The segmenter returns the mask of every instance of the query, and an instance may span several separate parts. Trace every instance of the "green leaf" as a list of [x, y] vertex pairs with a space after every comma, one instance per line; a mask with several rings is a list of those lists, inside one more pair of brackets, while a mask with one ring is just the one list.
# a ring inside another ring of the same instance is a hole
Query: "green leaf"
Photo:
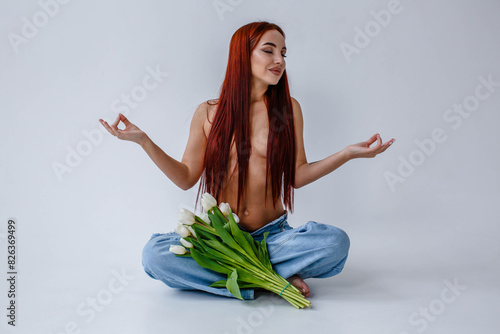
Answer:
[[[194, 230], [195, 226], [198, 230], [201, 230], [205, 232], [214, 236], [217, 236], [217, 232], [212, 230], [212, 229], [204, 225], [200, 224], [194, 224], [190, 226], [194, 227], [193, 228]], [[196, 229], [195, 231], [197, 231]]]
[[223, 225], [227, 223], [228, 221], [226, 217], [221, 212], [219, 207], [214, 207], [213, 213], [218, 217], [223, 224]]
[[182, 257], [192, 257], [190, 253], [188, 252], [186, 253], [181, 255], [179, 254], [175, 254], [175, 256]]
[[266, 266], [267, 269], [266, 261], [263, 249], [260, 242], [253, 240], [254, 246], [256, 250], [256, 255], [260, 262]]
[[[244, 253], [243, 249], [242, 249], [229, 233], [224, 229], [223, 224], [219, 217], [213, 214], [209, 211], [208, 214], [216, 230], [219, 237], [221, 237], [222, 241], [230, 247], [243, 253]], [[218, 207], [214, 207], [214, 212], [219, 212], [221, 216], [222, 215]]]
[[261, 247], [263, 252], [262, 254], [263, 260], [266, 262], [262, 262], [271, 270], [273, 270], [272, 265], [270, 261], [269, 255], [267, 247], [267, 237], [269, 233], [269, 231], [267, 231], [263, 234], [263, 238], [261, 242]]
[[239, 299], [243, 300], [237, 280], [238, 278], [238, 274], [236, 269], [234, 269], [229, 275], [226, 283], [226, 287], [232, 295]]
[[252, 239], [252, 245], [253, 243], [253, 239], [249, 233], [241, 230], [234, 219], [233, 214], [231, 209], [230, 208], [229, 218], [229, 222], [231, 229], [232, 234], [235, 240], [243, 249], [248, 257], [252, 257], [253, 259], [258, 260], [258, 259], [250, 243], [249, 243], [247, 238], [245, 238], [244, 233], [247, 233]]
[[[238, 280], [238, 285], [240, 289], [251, 288], [259, 288], [260, 286], [251, 283], [247, 283], [240, 280]], [[226, 280], [219, 280], [209, 285], [210, 287], [221, 288], [226, 288]]]
[[232, 271], [228, 269], [222, 265], [211, 259], [199, 251], [195, 249], [191, 249], [191, 253], [192, 257], [198, 264], [204, 268], [210, 269], [217, 272], [225, 274], [230, 274]]
[[258, 255], [258, 247], [256, 246], [256, 242], [253, 238], [250, 233], [243, 231], [243, 236], [244, 236], [248, 243], [251, 247], [255, 255]]
[[226, 287], [226, 280], [220, 280], [215, 282], [214, 282], [209, 285], [209, 287], [224, 288]]
[[253, 288], [260, 288], [261, 286], [255, 284], [243, 282], [239, 280], [238, 283], [238, 284], [240, 288], [240, 289]]
[[198, 225], [197, 224], [193, 224], [192, 226], [197, 236], [198, 240], [201, 238], [209, 240], [219, 240], [217, 236], [218, 235], [215, 235], [206, 231], [206, 230], [202, 228]]
[[[204, 245], [200, 242], [197, 240], [193, 238], [189, 238], [189, 240], [188, 241], [192, 243], [195, 249], [197, 249], [199, 251], [204, 252]], [[187, 241], [187, 238], [186, 239]]]
[[222, 257], [231, 263], [237, 262], [244, 265], [247, 264], [247, 261], [234, 251], [222, 243], [210, 240], [206, 240], [205, 243], [208, 246], [205, 248], [208, 253], [218, 256]]
[[211, 225], [212, 224], [207, 224], [204, 220], [199, 217], [200, 216], [195, 215], [195, 221], [201, 223], [199, 224], [203, 224], [203, 226]]

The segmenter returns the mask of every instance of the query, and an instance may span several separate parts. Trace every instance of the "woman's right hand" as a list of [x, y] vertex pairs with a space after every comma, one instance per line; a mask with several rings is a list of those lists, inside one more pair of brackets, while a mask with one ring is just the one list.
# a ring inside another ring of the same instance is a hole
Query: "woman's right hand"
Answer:
[[[111, 126], [105, 121], [101, 119], [99, 119], [102, 125], [106, 128], [108, 132], [120, 139], [134, 142], [140, 145], [147, 139], [147, 135], [135, 125], [128, 120], [123, 114], [119, 113], [119, 115], [115, 121]], [[125, 126], [124, 130], [119, 129], [118, 125], [121, 120]]]

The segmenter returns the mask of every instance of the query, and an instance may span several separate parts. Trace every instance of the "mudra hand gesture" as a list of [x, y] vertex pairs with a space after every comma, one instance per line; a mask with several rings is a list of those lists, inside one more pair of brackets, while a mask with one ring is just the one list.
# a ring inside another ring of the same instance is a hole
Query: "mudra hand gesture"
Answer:
[[[105, 121], [101, 119], [98, 119], [104, 127], [113, 135], [120, 139], [134, 142], [140, 144], [145, 140], [146, 134], [139, 128], [128, 120], [123, 114], [119, 113], [119, 115], [115, 121], [111, 126]], [[121, 120], [124, 124], [126, 128], [122, 130], [118, 128], [118, 125]]]
[[[383, 144], [381, 138], [379, 134], [374, 134], [369, 140], [348, 146], [346, 149], [349, 154], [352, 158], [372, 158], [381, 153], [385, 151], [395, 140], [394, 138], [390, 140]], [[378, 141], [376, 146], [370, 147], [375, 141]]]

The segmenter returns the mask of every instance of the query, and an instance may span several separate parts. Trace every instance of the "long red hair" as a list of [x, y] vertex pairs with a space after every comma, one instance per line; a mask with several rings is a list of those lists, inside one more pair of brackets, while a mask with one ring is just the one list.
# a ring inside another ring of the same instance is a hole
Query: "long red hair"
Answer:
[[[226, 186], [224, 182], [228, 176], [229, 156], [232, 138], [234, 134], [238, 160], [238, 195], [237, 208], [233, 212], [239, 212], [240, 200], [245, 192], [248, 169], [248, 163], [251, 149], [249, 125], [250, 121], [249, 115], [251, 92], [251, 55], [261, 37], [266, 31], [274, 29], [286, 36], [280, 27], [275, 24], [263, 21], [250, 23], [238, 29], [233, 35], [230, 42], [229, 55], [225, 78], [222, 86], [217, 109], [208, 138], [204, 159], [204, 169], [198, 191], [195, 207], [196, 208], [201, 191], [210, 193], [215, 197], [218, 203], [222, 188]], [[293, 200], [295, 181], [295, 169], [296, 151], [292, 104], [287, 78], [286, 69], [277, 84], [268, 86], [264, 99], [268, 111], [269, 127], [266, 168], [266, 190], [268, 183], [267, 176], [270, 170], [273, 203], [273, 208], [283, 193], [284, 206], [293, 213]]]

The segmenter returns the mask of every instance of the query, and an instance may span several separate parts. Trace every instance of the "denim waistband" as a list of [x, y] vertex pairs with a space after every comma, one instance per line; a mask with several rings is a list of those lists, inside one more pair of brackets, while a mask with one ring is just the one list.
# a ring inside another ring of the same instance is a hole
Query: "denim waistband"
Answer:
[[258, 229], [252, 232], [250, 232], [245, 229], [239, 224], [240, 229], [244, 231], [249, 232], [251, 236], [255, 239], [262, 239], [265, 232], [269, 231], [269, 234], [273, 234], [276, 233], [281, 232], [285, 229], [289, 229], [291, 228], [287, 222], [288, 212], [287, 209], [281, 216]]

